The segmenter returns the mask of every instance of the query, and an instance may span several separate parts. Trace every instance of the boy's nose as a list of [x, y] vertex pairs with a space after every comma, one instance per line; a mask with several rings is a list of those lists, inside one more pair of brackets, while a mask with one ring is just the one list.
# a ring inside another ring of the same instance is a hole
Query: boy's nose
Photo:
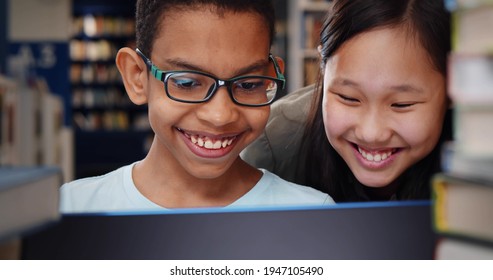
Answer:
[[226, 125], [233, 122], [237, 120], [239, 115], [238, 109], [238, 105], [235, 104], [231, 98], [226, 87], [224, 86], [219, 86], [214, 95], [210, 100], [205, 103], [201, 104], [197, 110], [197, 115], [200, 119], [218, 127]]

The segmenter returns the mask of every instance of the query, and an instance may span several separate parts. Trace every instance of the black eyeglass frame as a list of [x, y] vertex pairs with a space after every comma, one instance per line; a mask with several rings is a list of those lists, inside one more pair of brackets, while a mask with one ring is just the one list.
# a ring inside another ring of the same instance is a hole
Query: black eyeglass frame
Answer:
[[[186, 70], [164, 71], [155, 66], [150, 59], [145, 56], [137, 47], [135, 51], [136, 51], [143, 60], [151, 73], [155, 78], [163, 82], [166, 94], [169, 98], [175, 101], [195, 104], [200, 103], [204, 103], [210, 100], [221, 86], [225, 86], [232, 101], [238, 105], [252, 107], [258, 107], [270, 105], [274, 102], [275, 98], [279, 91], [285, 88], [286, 80], [284, 76], [281, 72], [278, 64], [272, 54], [269, 54], [269, 59], [272, 60], [276, 74], [276, 78], [267, 76], [256, 75], [242, 76], [235, 77], [227, 80], [223, 80], [207, 73], [193, 70]], [[181, 73], [188, 73], [204, 75], [211, 78], [215, 81], [214, 88], [208, 92], [204, 99], [195, 101], [179, 99], [169, 94], [167, 86], [168, 78], [173, 74], [178, 74]], [[260, 78], [272, 80], [277, 84], [277, 89], [274, 97], [267, 102], [259, 104], [246, 104], [238, 101], [235, 98], [232, 91], [232, 84], [237, 81], [243, 79], [248, 79], [250, 78]]]

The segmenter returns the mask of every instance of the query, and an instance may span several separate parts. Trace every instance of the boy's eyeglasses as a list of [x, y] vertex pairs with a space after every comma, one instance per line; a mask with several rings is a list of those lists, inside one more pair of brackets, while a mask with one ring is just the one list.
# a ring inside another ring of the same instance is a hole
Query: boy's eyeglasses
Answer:
[[246, 106], [255, 107], [268, 105], [272, 103], [277, 95], [285, 86], [285, 79], [279, 68], [277, 63], [271, 53], [268, 58], [273, 62], [277, 78], [256, 75], [248, 76], [241, 76], [226, 80], [222, 80], [209, 74], [197, 71], [188, 70], [166, 71], [159, 70], [138, 48], [136, 51], [142, 58], [155, 78], [162, 81], [164, 84], [165, 91], [168, 97], [173, 100], [186, 103], [201, 103], [206, 102], [213, 97], [219, 87], [225, 85], [232, 100], [235, 104]]

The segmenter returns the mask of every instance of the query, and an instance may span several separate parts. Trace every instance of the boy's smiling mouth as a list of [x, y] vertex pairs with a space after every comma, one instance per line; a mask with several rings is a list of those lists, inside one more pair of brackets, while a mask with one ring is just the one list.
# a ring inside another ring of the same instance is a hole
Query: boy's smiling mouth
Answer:
[[192, 143], [193, 143], [198, 146], [201, 147], [208, 149], [217, 149], [224, 148], [232, 144], [233, 141], [235, 140], [236, 136], [231, 138], [211, 139], [210, 138], [206, 136], [194, 135], [189, 135], [185, 133], [186, 136], [191, 139]]
[[236, 139], [238, 135], [219, 137], [216, 138], [209, 136], [202, 135], [185, 131], [179, 128], [176, 129], [187, 137], [193, 144], [199, 147], [211, 150], [217, 150], [231, 146]]

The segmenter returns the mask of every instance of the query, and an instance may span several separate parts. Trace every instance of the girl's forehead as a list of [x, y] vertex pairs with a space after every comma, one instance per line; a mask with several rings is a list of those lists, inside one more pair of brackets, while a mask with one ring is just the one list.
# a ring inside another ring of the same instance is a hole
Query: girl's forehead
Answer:
[[374, 91], [379, 93], [381, 89], [400, 88], [411, 88], [422, 89], [433, 88], [444, 83], [445, 77], [440, 72], [436, 71], [427, 51], [422, 47], [416, 38], [403, 33], [397, 29], [387, 28], [366, 32], [348, 41], [339, 48], [327, 62], [325, 69], [325, 74], [332, 84], [337, 81], [345, 81], [341, 85], [356, 85], [361, 88], [365, 88], [369, 92]]

